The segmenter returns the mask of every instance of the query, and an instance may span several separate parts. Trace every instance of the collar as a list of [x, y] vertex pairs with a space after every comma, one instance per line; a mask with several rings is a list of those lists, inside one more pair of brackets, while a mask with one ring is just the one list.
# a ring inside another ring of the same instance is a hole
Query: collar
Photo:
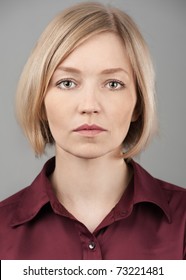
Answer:
[[[19, 192], [17, 198], [12, 205], [13, 209], [12, 213], [14, 213], [13, 217], [11, 221], [11, 226], [17, 226], [21, 224], [25, 223], [33, 219], [46, 204], [50, 204], [53, 209], [56, 213], [61, 213], [66, 216], [69, 216], [69, 214], [58, 201], [53, 192], [52, 186], [48, 177], [54, 171], [55, 165], [55, 156], [46, 162], [42, 170], [30, 186], [26, 188]], [[138, 164], [131, 159], [130, 164], [132, 165], [134, 172], [134, 176], [132, 180], [132, 184], [134, 189], [133, 195], [130, 193], [131, 201], [133, 196], [133, 205], [138, 203], [147, 202], [152, 203], [160, 207], [170, 222], [171, 220], [170, 210], [167, 198], [163, 190], [159, 181], [153, 177]]]
[[14, 204], [14, 209], [13, 213], [14, 213], [11, 223], [11, 226], [16, 226], [22, 224], [31, 220], [38, 214], [42, 207], [48, 203], [53, 203], [50, 201], [50, 197], [54, 197], [55, 199], [50, 181], [48, 177], [53, 171], [55, 167], [55, 159], [54, 157], [52, 158], [46, 162], [42, 170], [32, 183], [31, 185], [19, 192], [16, 200]]
[[148, 172], [137, 163], [135, 161], [131, 160], [131, 164], [133, 168], [134, 172], [134, 189], [133, 204], [135, 204], [143, 202], [147, 202], [152, 203], [159, 207], [163, 211], [167, 218], [169, 222], [170, 224], [172, 220], [171, 215], [171, 211], [169, 205], [169, 200], [167, 195], [162, 185], [166, 182], [164, 182], [151, 176]]

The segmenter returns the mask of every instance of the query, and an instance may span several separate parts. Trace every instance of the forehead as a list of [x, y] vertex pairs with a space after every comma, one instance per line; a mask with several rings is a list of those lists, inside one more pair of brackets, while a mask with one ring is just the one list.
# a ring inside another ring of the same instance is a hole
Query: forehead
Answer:
[[92, 69], [96, 69], [100, 71], [104, 69], [117, 68], [125, 68], [129, 72], [131, 72], [131, 67], [128, 55], [123, 42], [121, 38], [116, 34], [109, 32], [102, 32], [104, 33], [97, 34], [90, 37], [84, 41], [79, 45], [70, 53], [66, 59], [61, 62], [59, 66], [75, 68], [82, 68], [85, 70], [90, 68]]

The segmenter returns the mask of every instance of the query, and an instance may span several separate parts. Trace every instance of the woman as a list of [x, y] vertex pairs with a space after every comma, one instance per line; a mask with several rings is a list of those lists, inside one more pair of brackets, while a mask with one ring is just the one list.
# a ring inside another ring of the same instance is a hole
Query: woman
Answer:
[[186, 259], [185, 232], [186, 210], [185, 212], [186, 190], [154, 178], [131, 159], [143, 150], [156, 130], [156, 114], [154, 98], [154, 73], [148, 49], [136, 25], [128, 15], [118, 9], [107, 7], [97, 3], [81, 3], [60, 13], [48, 26], [41, 36], [24, 69], [18, 86], [17, 105], [18, 118], [37, 155], [42, 155], [47, 144], [55, 144], [56, 156], [48, 161], [41, 172], [31, 185], [1, 203], [0, 255], [1, 259], [168, 259]]

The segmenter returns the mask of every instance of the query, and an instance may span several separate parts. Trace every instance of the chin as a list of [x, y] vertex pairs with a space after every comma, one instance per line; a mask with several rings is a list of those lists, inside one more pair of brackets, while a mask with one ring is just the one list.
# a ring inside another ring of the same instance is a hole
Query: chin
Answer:
[[111, 146], [104, 144], [106, 145], [78, 145], [73, 143], [73, 145], [70, 145], [65, 147], [61, 145], [60, 147], [58, 144], [58, 148], [59, 148], [64, 152], [74, 157], [87, 160], [100, 158], [110, 154], [111, 155], [121, 154], [117, 151], [121, 150], [121, 148]]
[[74, 157], [75, 156], [78, 158], [90, 160], [90, 159], [94, 159], [102, 157], [104, 155], [103, 153], [93, 152], [88, 151], [86, 152], [82, 152], [74, 153]]
[[106, 149], [102, 147], [102, 149], [98, 147], [92, 147], [90, 148], [86, 147], [86, 149], [84, 148], [85, 149], [81, 148], [83, 149], [78, 149], [78, 151], [71, 151], [72, 154], [78, 158], [90, 160], [91, 159], [95, 159], [100, 158], [108, 154], [110, 154], [114, 151], [111, 149]]

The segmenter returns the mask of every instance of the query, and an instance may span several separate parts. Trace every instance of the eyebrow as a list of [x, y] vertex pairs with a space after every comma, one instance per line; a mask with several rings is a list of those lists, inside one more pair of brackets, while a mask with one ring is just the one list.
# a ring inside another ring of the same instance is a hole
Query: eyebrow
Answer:
[[101, 72], [101, 74], [110, 74], [120, 72], [125, 72], [128, 76], [129, 74], [125, 69], [121, 68], [108, 68], [110, 69], [106, 69]]
[[[102, 73], [99, 74], [111, 74], [121, 72], [125, 72], [125, 74], [129, 75], [129, 73], [124, 69], [119, 67], [117, 68], [112, 68], [106, 69], [100, 72]], [[57, 69], [58, 69], [65, 72], [79, 74], [82, 72], [80, 70], [72, 67], [59, 66]]]
[[60, 66], [56, 69], [58, 70], [58, 69], [65, 72], [68, 72], [80, 74], [82, 72], [80, 70], [72, 67], [68, 67]]

